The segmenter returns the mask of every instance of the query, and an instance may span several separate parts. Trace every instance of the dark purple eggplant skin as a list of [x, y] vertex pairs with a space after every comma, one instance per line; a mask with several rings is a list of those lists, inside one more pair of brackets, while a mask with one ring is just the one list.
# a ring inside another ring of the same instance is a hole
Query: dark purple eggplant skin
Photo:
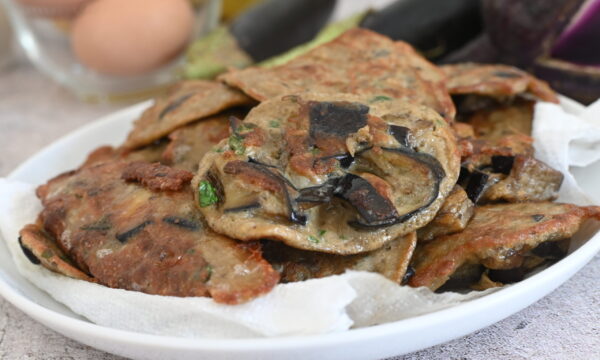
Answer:
[[483, 0], [483, 17], [491, 42], [497, 50], [500, 57], [501, 62], [511, 64], [529, 70], [536, 59], [550, 52], [555, 41], [564, 30], [571, 19], [583, 4], [585, 0]]
[[480, 14], [480, 0], [399, 0], [378, 11], [370, 13], [362, 20], [360, 27], [378, 32], [395, 40], [402, 40], [410, 43], [431, 60], [435, 60], [452, 51], [459, 48], [482, 32], [482, 22]]
[[344, 138], [367, 125], [367, 116], [369, 112], [369, 107], [359, 103], [341, 102], [309, 102], [310, 134], [313, 138], [321, 136], [325, 137], [332, 136]]
[[491, 157], [491, 161], [492, 171], [498, 173], [502, 173], [508, 175], [511, 171], [514, 163], [515, 157], [513, 156], [508, 156], [496, 155]]
[[284, 52], [300, 44], [310, 41], [327, 22], [336, 4], [336, 0], [267, 0], [251, 8], [233, 21], [229, 28], [231, 33], [236, 39], [239, 45], [255, 62], [259, 62]]

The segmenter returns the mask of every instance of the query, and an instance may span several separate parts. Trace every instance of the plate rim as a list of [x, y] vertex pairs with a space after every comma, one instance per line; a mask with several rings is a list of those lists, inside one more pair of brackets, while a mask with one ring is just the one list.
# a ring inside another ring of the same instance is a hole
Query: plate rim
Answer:
[[[474, 313], [515, 298], [522, 298], [532, 284], [544, 290], [539, 294], [519, 305], [504, 312], [500, 311], [492, 320], [484, 321], [466, 330], [463, 329], [451, 337], [445, 337], [440, 341], [434, 340], [426, 346], [419, 346], [412, 351], [425, 348], [460, 337], [493, 324], [521, 310], [544, 297], [561, 285], [588, 263], [600, 250], [600, 232], [596, 232], [587, 242], [563, 259], [544, 270], [520, 282], [479, 298], [454, 306], [418, 316], [373, 326], [323, 334], [231, 339], [207, 338], [186, 338], [173, 336], [157, 335], [118, 329], [96, 324], [54, 311], [35, 302], [10, 285], [4, 278], [0, 276], [0, 295], [13, 305], [34, 319], [72, 338], [49, 324], [58, 324], [65, 329], [96, 338], [130, 344], [159, 347], [174, 350], [211, 351], [233, 353], [241, 353], [249, 351], [271, 351], [324, 346], [339, 346], [359, 340], [375, 339], [387, 335], [400, 333], [407, 329], [418, 329], [462, 318], [470, 313]], [[151, 99], [105, 115], [63, 136], [36, 152], [11, 172], [6, 178], [19, 181], [19, 174], [23, 173], [37, 158], [69, 141], [119, 118], [127, 118], [132, 122], [132, 114], [140, 112], [150, 104]], [[582, 111], [584, 106], [570, 99], [561, 96], [561, 104], [574, 112]], [[562, 281], [551, 283], [550, 279], [563, 277]], [[15, 267], [11, 257], [10, 266]], [[57, 301], [48, 294], [44, 293], [54, 301]]]

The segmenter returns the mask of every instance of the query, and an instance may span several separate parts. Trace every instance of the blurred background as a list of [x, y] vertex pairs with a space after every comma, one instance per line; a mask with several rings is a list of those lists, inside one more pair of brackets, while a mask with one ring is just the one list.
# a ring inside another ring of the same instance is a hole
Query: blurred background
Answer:
[[437, 64], [469, 61], [510, 64], [531, 72], [548, 81], [559, 92], [587, 104], [600, 96], [600, 47], [596, 45], [600, 34], [600, 1], [594, 0], [246, 0], [0, 0], [0, 71], [8, 72], [11, 66], [26, 59], [41, 73], [86, 102], [133, 102], [157, 94], [167, 85], [181, 79], [210, 79], [229, 69], [251, 66], [271, 66], [280, 64], [322, 43], [330, 40], [351, 27], [363, 27], [412, 44], [424, 56]]

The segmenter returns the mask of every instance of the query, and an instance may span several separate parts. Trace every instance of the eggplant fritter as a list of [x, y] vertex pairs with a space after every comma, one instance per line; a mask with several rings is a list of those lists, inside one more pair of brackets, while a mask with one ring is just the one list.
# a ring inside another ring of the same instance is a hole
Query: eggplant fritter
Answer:
[[296, 249], [285, 245], [279, 242], [263, 241], [263, 255], [280, 274], [282, 283], [302, 281], [314, 278], [320, 278], [332, 275], [341, 274], [348, 270], [376, 272], [397, 283], [401, 283], [406, 274], [409, 263], [416, 245], [416, 236], [414, 232], [392, 241], [379, 249], [366, 253], [354, 255], [341, 255], [321, 253]]
[[473, 127], [475, 136], [478, 138], [494, 141], [498, 141], [507, 136], [521, 134], [531, 136], [534, 106], [535, 103], [531, 101], [519, 101], [512, 104], [478, 111], [470, 116], [466, 121]]
[[[194, 204], [194, 197], [189, 183], [168, 188], [172, 191], [153, 191], [138, 184], [153, 184], [185, 170], [158, 168], [153, 164], [116, 161], [89, 166], [60, 176], [39, 187], [37, 192], [44, 206], [40, 218], [44, 228], [79, 268], [104, 285], [154, 294], [178, 296], [211, 296], [218, 302], [232, 304], [244, 302], [269, 291], [278, 281], [278, 275], [262, 257], [259, 243], [240, 243], [212, 232], [205, 225]], [[123, 181], [122, 174], [135, 172], [134, 183]]]
[[154, 142], [154, 143], [132, 151], [121, 148], [116, 148], [107, 145], [98, 147], [89, 154], [84, 162], [80, 167], [87, 167], [101, 163], [121, 160], [122, 161], [133, 161], [156, 162], [161, 161], [161, 156], [167, 146], [167, 141], [162, 139]]
[[299, 94], [307, 91], [328, 94], [352, 94], [359, 95], [363, 101], [373, 103], [393, 98], [427, 106], [435, 110], [449, 122], [453, 121], [455, 113], [454, 105], [446, 90], [445, 77], [442, 71], [419, 55], [409, 44], [402, 42], [395, 42], [385, 36], [363, 29], [355, 28], [346, 32], [332, 41], [322, 45], [282, 65], [271, 68], [259, 68], [255, 67], [223, 74], [220, 79], [232, 86], [239, 88], [254, 99], [261, 101], [289, 94]]
[[251, 99], [238, 90], [218, 82], [198, 80], [181, 81], [171, 88], [165, 96], [156, 99], [154, 105], [146, 110], [139, 119], [135, 121], [133, 130], [129, 134], [124, 144], [125, 149], [134, 149], [151, 143], [167, 135], [178, 128], [199, 119], [216, 114], [226, 109], [241, 105], [248, 105], [254, 103]]
[[519, 256], [546, 241], [555, 241], [569, 238], [574, 235], [585, 220], [592, 218], [600, 220], [600, 206], [580, 207], [575, 205], [544, 202], [532, 203], [502, 204], [477, 207], [474, 216], [463, 232], [437, 238], [416, 249], [412, 263], [415, 273], [408, 283], [412, 286], [425, 286], [435, 290], [444, 284], [456, 270], [465, 264], [483, 264], [487, 267], [504, 269], [520, 266], [514, 261], [520, 261]]
[[505, 98], [527, 95], [543, 101], [558, 103], [558, 99], [556, 94], [545, 81], [538, 79], [531, 75], [515, 67], [504, 65], [488, 65], [472, 63], [461, 63], [463, 64], [445, 65], [440, 67], [447, 77], [447, 86], [448, 90], [451, 95], [479, 95], [488, 97]]
[[196, 123], [188, 125], [176, 130], [169, 135], [169, 143], [162, 155], [161, 162], [167, 165], [196, 173], [198, 169], [198, 163], [206, 152], [213, 151], [218, 143], [229, 136], [229, 118], [230, 114], [224, 114], [204, 119]]
[[241, 240], [275, 239], [297, 248], [339, 254], [353, 254], [374, 250], [400, 236], [414, 231], [431, 220], [456, 182], [459, 170], [459, 158], [454, 138], [446, 122], [436, 113], [428, 108], [391, 100], [368, 105], [358, 102], [355, 96], [306, 94], [265, 101], [251, 111], [244, 122], [232, 121], [232, 135], [221, 143], [217, 152], [208, 153], [201, 161], [199, 171], [193, 182], [200, 210], [213, 230]]
[[446, 235], [462, 231], [466, 227], [474, 212], [474, 203], [468, 198], [467, 194], [461, 187], [457, 185], [453, 189], [432, 221], [424, 227], [417, 230], [418, 239], [422, 241], [429, 241], [439, 236]]
[[30, 261], [35, 264], [41, 264], [48, 269], [72, 278], [89, 281], [96, 281], [77, 267], [59, 247], [54, 239], [42, 228], [40, 224], [28, 224], [20, 232], [19, 243], [23, 251]]
[[[544, 163], [532, 157], [524, 156], [516, 156], [512, 158], [512, 166], [508, 169], [510, 172], [507, 177], [492, 185], [484, 192], [482, 200], [487, 201], [525, 202], [534, 201], [549, 201], [554, 200], [558, 197], [558, 193], [564, 177], [561, 172], [550, 167]], [[504, 161], [504, 157], [494, 157], [492, 161], [499, 158]]]

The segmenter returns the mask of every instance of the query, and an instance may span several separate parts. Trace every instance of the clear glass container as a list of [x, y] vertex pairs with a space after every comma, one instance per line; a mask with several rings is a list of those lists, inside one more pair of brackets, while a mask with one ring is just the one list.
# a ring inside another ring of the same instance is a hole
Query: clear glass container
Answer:
[[[41, 1], [39, 6], [31, 5], [35, 1], [11, 0], [0, 0], [6, 8], [16, 34], [17, 40], [27, 56], [37, 69], [72, 91], [78, 96], [87, 101], [98, 102], [131, 101], [150, 96], [178, 78], [180, 66], [184, 60], [184, 51], [169, 62], [157, 69], [141, 75], [129, 76], [117, 76], [100, 73], [82, 64], [72, 51], [70, 39], [70, 27], [74, 17], [91, 0], [56, 1], [60, 5], [64, 3], [77, 3], [78, 9], [57, 6], [49, 7], [42, 4], [52, 2], [47, 0]], [[221, 0], [191, 0], [195, 15], [191, 41], [210, 31], [218, 25], [221, 8]]]

